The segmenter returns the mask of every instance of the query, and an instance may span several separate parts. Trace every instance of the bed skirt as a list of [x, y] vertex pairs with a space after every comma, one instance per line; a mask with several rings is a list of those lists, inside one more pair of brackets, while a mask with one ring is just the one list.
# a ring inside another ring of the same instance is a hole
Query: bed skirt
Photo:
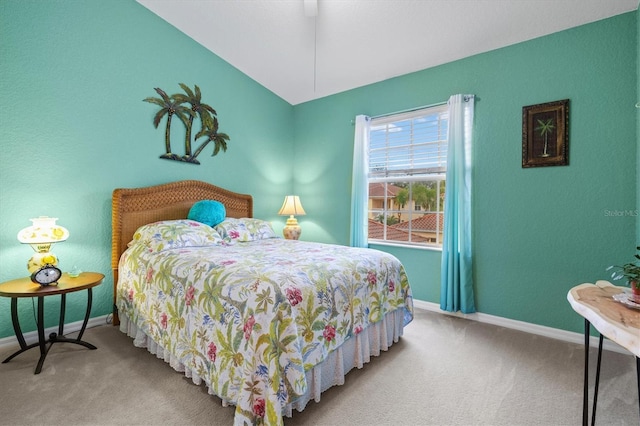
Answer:
[[[348, 340], [342, 345], [327, 356], [325, 360], [313, 368], [306, 372], [307, 392], [296, 400], [287, 404], [282, 411], [284, 416], [291, 417], [294, 409], [301, 412], [311, 399], [319, 403], [321, 393], [335, 385], [341, 385], [345, 382], [344, 377], [353, 367], [361, 368], [370, 361], [371, 356], [379, 356], [381, 351], [385, 351], [402, 336], [405, 322], [405, 308], [400, 308], [386, 315], [382, 321], [371, 325], [364, 331]], [[162, 359], [178, 372], [183, 372], [187, 378], [191, 378], [194, 384], [199, 385], [205, 382], [209, 393], [221, 398], [223, 406], [235, 405], [234, 401], [227, 400], [214, 393], [210, 385], [193, 371], [185, 366], [178, 358], [159, 345], [137, 327], [126, 315], [121, 315], [120, 320], [120, 331], [133, 338], [134, 346], [146, 349], [151, 353]]]

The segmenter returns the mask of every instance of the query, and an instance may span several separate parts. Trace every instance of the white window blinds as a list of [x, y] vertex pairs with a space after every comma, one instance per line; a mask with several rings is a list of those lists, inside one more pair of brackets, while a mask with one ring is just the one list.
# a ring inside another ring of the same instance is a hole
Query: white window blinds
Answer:
[[414, 180], [411, 178], [435, 178], [439, 175], [445, 176], [447, 157], [447, 131], [448, 111], [447, 104], [388, 116], [372, 119], [370, 134], [369, 161], [369, 181]]

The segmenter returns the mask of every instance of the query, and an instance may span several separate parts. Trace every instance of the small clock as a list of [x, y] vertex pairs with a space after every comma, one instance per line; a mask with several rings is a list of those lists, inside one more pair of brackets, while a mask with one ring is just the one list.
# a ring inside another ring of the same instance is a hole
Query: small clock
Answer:
[[57, 282], [60, 278], [62, 274], [61, 270], [55, 266], [50, 264], [47, 264], [42, 267], [34, 272], [31, 276], [31, 280], [35, 283], [37, 283], [43, 286], [52, 285], [57, 284]]

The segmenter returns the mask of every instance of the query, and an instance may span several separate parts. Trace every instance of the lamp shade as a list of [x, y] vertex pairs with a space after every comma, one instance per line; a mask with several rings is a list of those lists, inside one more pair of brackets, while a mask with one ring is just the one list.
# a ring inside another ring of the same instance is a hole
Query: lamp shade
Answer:
[[305, 215], [306, 213], [300, 201], [299, 196], [291, 195], [287, 195], [281, 208], [278, 213], [280, 215]]
[[17, 237], [20, 243], [35, 245], [42, 244], [48, 244], [65, 241], [69, 236], [69, 231], [65, 228], [56, 224], [57, 218], [42, 216], [41, 217], [29, 219], [32, 221], [32, 225], [23, 229], [18, 233]]

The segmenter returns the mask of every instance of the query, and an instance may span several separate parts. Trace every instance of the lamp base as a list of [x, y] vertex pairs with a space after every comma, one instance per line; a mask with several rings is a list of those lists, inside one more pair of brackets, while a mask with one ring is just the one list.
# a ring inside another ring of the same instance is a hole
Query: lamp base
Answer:
[[285, 238], [285, 239], [294, 240], [298, 240], [301, 234], [301, 228], [300, 226], [296, 224], [297, 225], [286, 225], [283, 230], [283, 234]]
[[45, 265], [49, 265], [58, 266], [58, 259], [56, 255], [50, 252], [40, 252], [35, 254], [27, 261], [27, 268], [30, 274], [34, 273]]

